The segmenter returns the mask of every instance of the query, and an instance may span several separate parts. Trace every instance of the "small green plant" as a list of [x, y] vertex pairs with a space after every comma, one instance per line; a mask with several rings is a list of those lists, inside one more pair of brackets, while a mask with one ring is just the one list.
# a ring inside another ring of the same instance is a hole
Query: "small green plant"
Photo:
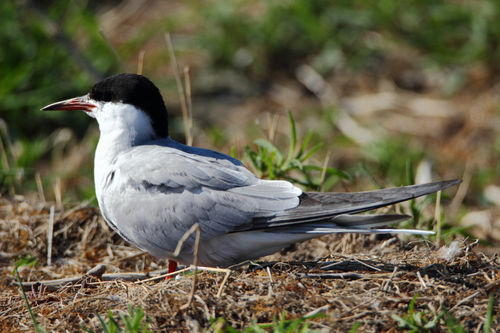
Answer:
[[349, 333], [356, 333], [361, 325], [362, 325], [361, 322], [356, 322], [356, 324], [355, 322], [349, 331]]
[[[119, 333], [123, 332], [128, 333], [153, 333], [149, 328], [149, 321], [145, 316], [141, 306], [134, 307], [132, 304], [130, 304], [128, 314], [119, 313], [119, 319], [115, 318], [111, 310], [108, 310], [107, 315], [108, 319], [107, 323], [98, 313], [97, 316], [102, 326], [102, 330], [107, 333]], [[85, 327], [84, 327], [82, 328], [88, 332], [95, 332]], [[124, 330], [120, 324], [120, 320], [125, 325]]]
[[424, 312], [415, 312], [415, 303], [418, 296], [419, 295], [415, 295], [409, 303], [408, 312], [407, 316], [401, 317], [395, 314], [392, 314], [391, 317], [398, 322], [400, 328], [405, 328], [409, 330], [408, 332], [428, 332], [432, 329], [436, 328], [438, 324], [440, 319], [444, 316], [444, 312], [443, 312], [432, 319], [428, 318]]
[[37, 263], [38, 259], [34, 257], [30, 256], [31, 257], [25, 257], [18, 259], [15, 265], [13, 272], [19, 284], [23, 299], [25, 303], [37, 333], [44, 333], [48, 332], [46, 329], [40, 326], [32, 309], [27, 296], [24, 290], [23, 284], [18, 270], [20, 267], [25, 266], [32, 267]]
[[448, 331], [454, 333], [465, 333], [465, 330], [458, 320], [446, 310], [441, 311], [439, 314], [430, 314], [425, 311], [415, 312], [415, 305], [418, 295], [415, 295], [409, 303], [408, 312], [407, 316], [401, 317], [393, 313], [391, 317], [398, 322], [399, 327], [409, 330], [406, 332], [430, 332], [438, 328], [439, 323], [443, 321]]
[[444, 321], [447, 328], [448, 332], [457, 333], [464, 333], [466, 332], [464, 328], [457, 319], [448, 312], [445, 309], [442, 313], [444, 314]]
[[324, 317], [324, 314], [318, 314], [311, 316], [306, 316], [294, 319], [286, 319], [286, 312], [284, 312], [280, 315], [279, 319], [273, 318], [273, 322], [269, 324], [258, 324], [253, 322], [250, 327], [240, 331], [231, 326], [223, 317], [216, 320], [213, 319], [209, 330], [213, 330], [217, 329], [218, 332], [225, 333], [264, 333], [268, 332], [279, 333], [311, 333], [316, 331], [309, 329], [309, 320], [316, 318]]
[[[285, 179], [302, 185], [309, 189], [318, 190], [325, 190], [334, 185], [339, 178], [347, 179], [350, 177], [346, 173], [332, 167], [307, 164], [305, 162], [324, 145], [321, 142], [315, 145], [307, 151], [313, 133], [309, 132], [297, 150], [297, 136], [294, 118], [289, 110], [287, 113], [290, 124], [290, 140], [287, 154], [282, 153], [277, 147], [267, 140], [260, 138], [254, 141], [258, 150], [253, 150], [248, 146], [245, 147], [245, 152], [255, 169], [259, 171], [262, 177], [269, 179]], [[296, 177], [297, 172], [301, 178]]]

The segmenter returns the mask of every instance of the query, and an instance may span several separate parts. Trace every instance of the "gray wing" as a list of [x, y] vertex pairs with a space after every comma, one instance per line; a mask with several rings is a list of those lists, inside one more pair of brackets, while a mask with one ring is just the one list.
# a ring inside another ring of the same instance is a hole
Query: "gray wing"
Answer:
[[306, 192], [301, 195], [301, 203], [297, 208], [290, 210], [279, 212], [271, 218], [258, 218], [253, 221], [253, 228], [265, 228], [289, 226], [295, 224], [299, 224], [319, 222], [327, 220], [336, 224], [336, 225], [346, 227], [387, 225], [383, 218], [368, 220], [352, 218], [350, 214], [355, 214], [367, 211], [405, 201], [442, 190], [460, 183], [462, 181], [457, 179], [419, 185], [415, 185], [384, 189], [372, 191], [343, 193], [323, 192]]
[[[208, 239], [231, 232], [255, 218], [273, 216], [278, 212], [296, 207], [299, 203], [300, 189], [285, 181], [267, 181], [258, 179], [237, 161], [225, 155], [196, 148], [151, 145], [136, 147], [121, 155], [115, 162], [103, 191], [103, 199], [100, 203], [103, 214], [110, 224], [125, 238], [139, 247], [161, 257], [165, 257], [175, 249], [178, 241], [193, 224], [199, 223], [202, 231], [202, 239]], [[194, 236], [186, 241], [185, 246], [191, 249]]]
[[240, 226], [241, 232], [230, 233], [209, 240], [200, 246], [200, 261], [203, 265], [226, 267], [243, 261], [257, 258], [274, 252], [290, 244], [317, 237], [324, 234], [339, 233], [387, 233], [432, 234], [432, 232], [423, 230], [389, 229], [383, 227], [392, 223], [397, 223], [410, 217], [405, 215], [351, 215], [413, 198], [438, 191], [457, 184], [460, 180], [442, 182], [365, 192], [351, 193], [304, 193], [301, 197], [301, 204], [296, 208], [276, 213], [274, 217], [267, 217], [255, 218], [251, 223]]

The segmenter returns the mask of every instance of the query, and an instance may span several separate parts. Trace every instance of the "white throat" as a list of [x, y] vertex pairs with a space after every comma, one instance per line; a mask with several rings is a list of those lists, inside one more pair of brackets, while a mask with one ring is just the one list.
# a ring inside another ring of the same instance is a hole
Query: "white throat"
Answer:
[[132, 105], [128, 104], [107, 102], [103, 104], [101, 108], [93, 113], [99, 125], [100, 132], [100, 136], [95, 155], [94, 166], [94, 174], [96, 189], [97, 192], [102, 182], [112, 167], [119, 154], [135, 146], [139, 145], [156, 138], [150, 119], [146, 114]]

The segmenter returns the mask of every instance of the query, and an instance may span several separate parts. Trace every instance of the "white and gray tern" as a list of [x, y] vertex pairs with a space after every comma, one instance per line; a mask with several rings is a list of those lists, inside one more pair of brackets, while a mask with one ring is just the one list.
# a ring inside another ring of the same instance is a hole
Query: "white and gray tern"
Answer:
[[261, 180], [244, 167], [238, 160], [218, 152], [184, 145], [172, 140], [168, 135], [167, 111], [158, 88], [146, 77], [133, 74], [118, 74], [96, 83], [88, 94], [46, 106], [41, 110], [81, 110], [97, 120], [100, 130], [100, 136], [95, 155], [94, 176], [96, 193], [101, 213], [109, 225], [127, 241], [157, 257], [173, 259], [185, 264], [193, 263], [194, 235], [185, 240], [179, 257], [173, 257], [173, 253], [181, 237], [197, 222], [201, 228], [198, 264], [206, 266], [225, 267], [272, 253], [291, 244], [332, 233], [402, 233], [425, 234], [430, 232], [417, 230], [385, 229], [386, 225], [410, 218], [405, 215], [357, 215], [363, 212], [435, 192], [457, 184], [461, 181], [455, 180], [357, 193], [317, 193], [305, 192], [286, 181]]

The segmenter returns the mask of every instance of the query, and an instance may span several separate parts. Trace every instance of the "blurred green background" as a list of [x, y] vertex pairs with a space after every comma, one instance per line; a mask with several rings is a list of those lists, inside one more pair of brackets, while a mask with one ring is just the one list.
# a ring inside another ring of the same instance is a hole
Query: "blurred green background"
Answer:
[[[7, 0], [0, 3], [0, 139], [0, 190], [4, 195], [35, 194], [52, 201], [60, 191], [63, 202], [76, 202], [93, 198], [92, 157], [99, 136], [96, 124], [82, 113], [38, 111], [45, 105], [61, 99], [82, 95], [99, 79], [121, 72], [137, 72], [139, 68], [161, 88], [170, 114], [170, 130], [174, 139], [184, 140], [181, 108], [164, 33], [170, 32], [181, 72], [188, 66], [192, 88], [194, 144], [234, 154], [260, 175], [300, 179], [300, 168], [283, 169], [283, 173], [270, 172], [271, 163], [280, 164], [271, 150], [287, 150], [292, 136], [285, 110], [290, 109], [295, 120], [298, 149], [307, 136], [308, 147], [319, 146], [309, 162], [316, 168], [314, 190], [359, 190], [447, 178], [464, 178], [466, 190], [452, 205], [448, 214], [468, 226], [467, 213], [485, 211], [489, 214], [479, 231], [480, 236], [500, 240], [497, 206], [500, 202], [499, 171], [500, 3], [496, 1], [328, 1], [324, 0], [238, 1], [91, 1], [65, 0], [47, 1]], [[259, 154], [269, 156], [267, 167], [255, 159]], [[330, 166], [332, 178], [326, 178], [320, 172], [324, 166]]]

